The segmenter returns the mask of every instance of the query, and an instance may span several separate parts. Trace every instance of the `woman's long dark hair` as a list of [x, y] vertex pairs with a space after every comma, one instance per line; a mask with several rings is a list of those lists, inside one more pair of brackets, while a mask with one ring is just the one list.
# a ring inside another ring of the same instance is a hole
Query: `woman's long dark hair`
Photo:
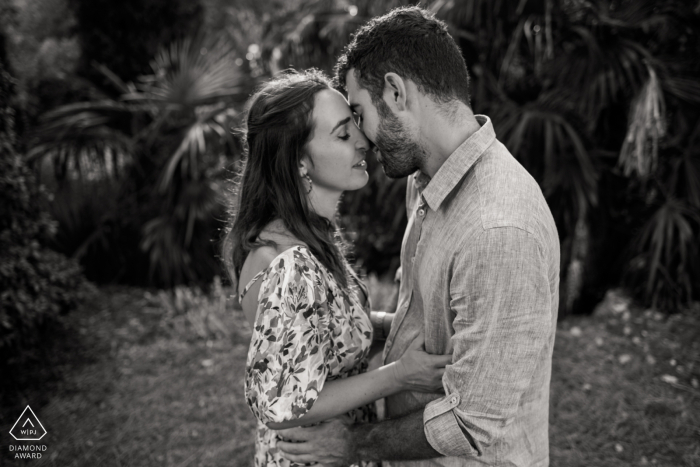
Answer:
[[305, 147], [313, 130], [312, 115], [316, 93], [331, 88], [330, 80], [319, 71], [311, 70], [304, 72], [287, 74], [269, 82], [251, 98], [245, 122], [245, 144], [246, 154], [243, 161], [243, 173], [236, 190], [235, 205], [231, 211], [229, 229], [223, 242], [223, 259], [233, 283], [236, 288], [244, 261], [250, 251], [263, 245], [276, 245], [271, 241], [261, 241], [259, 235], [270, 222], [279, 218], [287, 230], [300, 241], [304, 242], [315, 257], [331, 272], [338, 283], [343, 287], [347, 287], [347, 278], [344, 260], [344, 246], [339, 232], [329, 220], [315, 213], [308, 204], [305, 188], [299, 173], [300, 163], [305, 154]]

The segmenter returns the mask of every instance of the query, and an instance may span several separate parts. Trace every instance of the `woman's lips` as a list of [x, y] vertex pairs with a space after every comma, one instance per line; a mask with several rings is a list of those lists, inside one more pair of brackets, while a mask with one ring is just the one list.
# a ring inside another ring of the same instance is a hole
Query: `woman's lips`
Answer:
[[353, 164], [353, 168], [355, 168], [366, 169], [367, 165], [367, 164], [365, 160], [361, 160], [361, 161], [354, 165]]

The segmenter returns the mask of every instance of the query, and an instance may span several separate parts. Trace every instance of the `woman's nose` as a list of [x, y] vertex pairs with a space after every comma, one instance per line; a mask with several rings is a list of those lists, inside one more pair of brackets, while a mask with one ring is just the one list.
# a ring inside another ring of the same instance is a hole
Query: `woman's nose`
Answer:
[[357, 141], [355, 145], [356, 149], [364, 152], [368, 150], [370, 146], [369, 141], [362, 131], [358, 129], [358, 136]]

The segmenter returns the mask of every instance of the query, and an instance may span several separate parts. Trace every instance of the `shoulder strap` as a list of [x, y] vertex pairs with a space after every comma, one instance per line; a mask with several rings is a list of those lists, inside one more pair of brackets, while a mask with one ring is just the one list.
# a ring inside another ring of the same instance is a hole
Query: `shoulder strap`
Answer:
[[242, 302], [244, 296], [253, 285], [265, 272], [269, 270], [271, 266], [269, 266], [257, 273], [247, 284], [239, 295], [239, 303], [243, 303]]

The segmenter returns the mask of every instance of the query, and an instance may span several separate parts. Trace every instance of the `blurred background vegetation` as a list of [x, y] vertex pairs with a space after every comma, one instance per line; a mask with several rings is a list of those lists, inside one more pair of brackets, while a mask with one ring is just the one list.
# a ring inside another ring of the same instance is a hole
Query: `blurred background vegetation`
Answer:
[[[20, 341], [32, 328], [73, 305], [85, 292], [78, 264], [89, 281], [169, 288], [179, 285], [205, 286], [222, 273], [217, 253], [241, 148], [236, 131], [246, 99], [258, 84], [284, 69], [316, 67], [328, 72], [354, 31], [370, 18], [411, 2], [396, 0], [120, 0], [0, 0], [0, 70], [2, 74], [0, 141], [2, 148], [2, 279], [1, 346]], [[561, 314], [590, 313], [610, 287], [624, 286], [642, 306], [673, 312], [700, 298], [700, 2], [687, 0], [513, 0], [434, 0], [421, 3], [446, 22], [463, 51], [471, 76], [473, 110], [492, 117], [498, 137], [541, 184], [557, 222], [562, 246]], [[372, 159], [368, 188], [345, 195], [341, 209], [343, 226], [354, 243], [355, 262], [367, 273], [391, 276], [396, 267], [405, 223], [404, 180], [390, 181]], [[47, 287], [62, 295], [64, 306], [50, 306], [36, 298]]]

